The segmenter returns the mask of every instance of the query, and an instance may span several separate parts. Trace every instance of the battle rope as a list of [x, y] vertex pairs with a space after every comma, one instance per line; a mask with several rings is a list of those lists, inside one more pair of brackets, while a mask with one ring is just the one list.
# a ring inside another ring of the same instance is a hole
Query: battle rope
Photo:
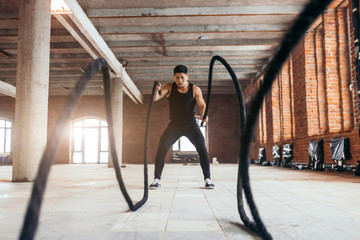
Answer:
[[[359, 4], [359, 0], [352, 0], [352, 16], [354, 32], [355, 54], [355, 62], [354, 62], [356, 70], [356, 77], [358, 102], [359, 114], [360, 116], [360, 53], [360, 44], [359, 40], [360, 34], [360, 28], [359, 9], [358, 11]], [[360, 133], [360, 127], [359, 129], [359, 135]]]
[[[144, 148], [144, 192], [143, 197], [139, 202], [134, 205], [130, 197], [127, 192], [123, 181], [121, 175], [119, 164], [118, 163], [115, 169], [118, 181], [120, 185], [121, 190], [127, 202], [129, 207], [132, 211], [136, 211], [138, 209], [143, 205], [144, 205], [148, 198], [148, 162], [147, 158], [148, 152], [148, 140], [151, 116], [154, 96], [155, 95], [156, 87], [160, 84], [156, 81], [155, 81], [153, 86], [152, 93], [149, 105], [147, 118], [145, 135]], [[107, 119], [111, 118], [112, 114], [107, 112]], [[111, 144], [113, 138], [114, 137], [109, 135], [110, 143]], [[109, 133], [113, 134], [113, 130], [109, 128]], [[117, 156], [116, 152], [112, 152], [112, 156]], [[104, 94], [110, 99], [110, 91], [108, 95]], [[115, 150], [115, 146], [112, 148], [110, 148]]]
[[[238, 207], [241, 219], [245, 216], [244, 213], [240, 213], [243, 208], [242, 204], [241, 186], [244, 190], [245, 195], [253, 217], [257, 227], [254, 229], [253, 224], [243, 222], [246, 226], [249, 225], [251, 230], [256, 230], [263, 239], [272, 239], [261, 219], [254, 201], [253, 198], [250, 185], [249, 170], [249, 151], [255, 128], [255, 124], [266, 93], [270, 90], [273, 82], [280, 69], [292, 50], [297, 44], [311, 24], [326, 8], [331, 1], [332, 0], [312, 0], [307, 5], [284, 38], [277, 52], [268, 65], [268, 69], [264, 76], [263, 83], [256, 95], [251, 103], [248, 113], [245, 126], [244, 131], [241, 135], [240, 155], [238, 171], [238, 190], [237, 188], [238, 198]], [[209, 105], [209, 94], [207, 105]], [[210, 85], [208, 89], [212, 89]]]
[[[108, 122], [111, 153], [113, 157], [115, 172], [122, 192], [131, 210], [135, 211], [145, 203], [147, 199], [147, 175], [144, 179], [145, 188], [143, 199], [134, 205], [131, 200], [127, 192], [121, 177], [121, 173], [117, 157], [113, 136], [110, 87], [110, 78], [108, 66], [104, 59], [97, 59], [89, 65], [84, 74], [76, 85], [58, 119], [54, 129], [48, 142], [40, 163], [37, 177], [34, 183], [30, 201], [28, 207], [21, 232], [20, 239], [33, 239], [36, 232], [40, 210], [47, 179], [55, 152], [62, 135], [62, 131], [73, 111], [77, 102], [90, 79], [95, 75], [99, 68], [102, 69], [104, 85], [106, 112]], [[240, 157], [239, 166], [238, 177], [241, 176], [240, 186], [242, 185], [250, 208], [259, 233], [263, 239], [273, 239], [267, 231], [259, 215], [251, 193], [249, 174], [248, 170], [249, 166], [249, 151], [257, 117], [266, 93], [270, 90], [276, 75], [290, 53], [313, 21], [324, 11], [331, 0], [312, 0], [305, 8], [290, 30], [285, 36], [278, 51], [270, 63], [267, 71], [264, 76], [264, 80], [256, 96], [251, 104], [249, 113], [246, 121], [244, 134], [241, 135]], [[155, 82], [153, 90], [153, 96], [156, 84]], [[151, 100], [149, 108], [153, 105]], [[148, 171], [144, 169], [144, 175]]]
[[[204, 119], [207, 116], [210, 103], [211, 95], [212, 84], [213, 68], [215, 61], [221, 62], [228, 71], [233, 81], [238, 99], [239, 108], [240, 122], [240, 135], [242, 135], [245, 128], [246, 117], [246, 113], [244, 100], [242, 91], [237, 77], [235, 73], [231, 67], [227, 62], [227, 61], [220, 56], [213, 56], [210, 62], [209, 69], [208, 85], [207, 102], [207, 106], [204, 115]], [[244, 209], [244, 206], [242, 194], [242, 185], [241, 178], [242, 177], [238, 176], [237, 181], [237, 198], [238, 210], [240, 217], [243, 222], [245, 226], [252, 230], [252, 231], [257, 232], [256, 223], [252, 221], [248, 218]], [[241, 143], [239, 140], [239, 146]]]
[[113, 123], [111, 103], [110, 74], [108, 65], [105, 59], [100, 58], [89, 64], [89, 65], [71, 93], [63, 109], [58, 118], [54, 128], [47, 143], [46, 148], [42, 157], [32, 191], [30, 199], [19, 239], [23, 240], [28, 239], [34, 239], [38, 223], [41, 206], [49, 172], [52, 164], [55, 153], [65, 127], [75, 108], [77, 102], [80, 98], [86, 86], [90, 80], [97, 72], [101, 68], [103, 77], [105, 100], [106, 114], [108, 125], [108, 129], [110, 148], [114, 167], [116, 175], [121, 191], [125, 198], [131, 210], [134, 211], [144, 205], [148, 197], [148, 185], [147, 162], [148, 128], [149, 130], [150, 119], [154, 92], [158, 83], [155, 81], [152, 93], [152, 98], [150, 102], [146, 128], [144, 154], [144, 194], [142, 199], [134, 205], [126, 189], [124, 182], [123, 182], [115, 145], [113, 127]]

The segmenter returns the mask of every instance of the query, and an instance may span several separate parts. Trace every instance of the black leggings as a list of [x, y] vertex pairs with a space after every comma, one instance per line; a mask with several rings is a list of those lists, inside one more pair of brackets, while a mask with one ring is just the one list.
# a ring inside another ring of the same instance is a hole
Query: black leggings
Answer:
[[210, 178], [210, 166], [208, 153], [205, 145], [205, 141], [203, 136], [197, 123], [195, 121], [184, 125], [176, 125], [170, 122], [161, 137], [155, 160], [155, 170], [154, 172], [155, 178], [161, 179], [161, 176], [165, 161], [165, 156], [170, 147], [181, 137], [186, 136], [195, 147], [200, 157], [200, 164], [203, 172], [204, 178]]

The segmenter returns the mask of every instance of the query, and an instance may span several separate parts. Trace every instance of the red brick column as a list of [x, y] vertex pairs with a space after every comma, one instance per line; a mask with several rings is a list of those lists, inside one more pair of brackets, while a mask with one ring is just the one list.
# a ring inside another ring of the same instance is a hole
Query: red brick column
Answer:
[[293, 127], [294, 122], [293, 109], [293, 102], [292, 83], [291, 60], [291, 56], [286, 63], [285, 62], [280, 73], [281, 77], [281, 119], [282, 124], [281, 128], [282, 132], [281, 140], [285, 140], [283, 141], [289, 140], [293, 138]]
[[318, 99], [317, 99], [319, 115], [319, 133], [322, 134], [326, 133], [328, 131], [327, 104], [327, 95], [325, 77], [325, 56], [323, 43], [324, 41], [324, 31], [322, 23], [318, 28], [314, 30], [314, 45], [315, 49], [314, 54], [315, 60], [314, 64], [316, 65], [317, 92]]
[[[269, 138], [271, 138], [271, 134], [272, 132], [272, 139], [270, 139], [269, 140], [269, 142], [273, 142], [275, 143], [280, 141], [281, 139], [281, 126], [282, 128], [281, 119], [281, 105], [280, 99], [281, 89], [279, 85], [281, 75], [278, 75], [274, 82], [273, 83], [271, 91], [271, 94], [268, 95], [271, 101], [267, 101], [267, 109], [269, 109], [268, 113], [272, 113], [271, 116], [272, 117], [268, 116], [268, 126], [272, 126], [271, 132], [270, 131], [269, 133], [270, 129], [268, 130], [269, 136]], [[271, 95], [271, 100], [270, 98]]]
[[337, 48], [336, 15], [334, 10], [327, 10], [324, 14], [323, 18], [324, 28], [324, 35], [325, 59], [325, 71], [327, 95], [328, 108], [328, 112], [329, 132], [337, 132], [342, 130], [342, 124], [341, 99], [339, 82], [338, 63]]
[[354, 36], [354, 29], [352, 19], [352, 1], [349, 1], [349, 6], [348, 6], [350, 18], [350, 35], [349, 33], [350, 39], [349, 38], [350, 43], [351, 61], [352, 61], [350, 66], [351, 72], [351, 80], [352, 78], [354, 88], [353, 89], [352, 99], [353, 107], [354, 127], [355, 129], [359, 129], [359, 113], [358, 98], [357, 93], [358, 89], [356, 81], [356, 75], [355, 64], [353, 64], [354, 61], [356, 57], [355, 49]]
[[[266, 101], [267, 97], [265, 97], [264, 102], [261, 109], [260, 108], [259, 119], [259, 138], [260, 143], [266, 143], [267, 141], [267, 127], [266, 122], [267, 124], [266, 117]], [[262, 80], [257, 82], [259, 83], [257, 84], [261, 84]], [[258, 86], [258, 90], [259, 88], [261, 86]]]
[[305, 92], [306, 102], [306, 112], [308, 123], [308, 135], [313, 136], [319, 134], [320, 126], [319, 114], [318, 93], [318, 84], [316, 64], [315, 63], [316, 59], [315, 51], [316, 53], [314, 38], [316, 34], [312, 31], [305, 33], [305, 47], [304, 51], [305, 59], [305, 87], [306, 94]]
[[294, 118], [296, 127], [295, 132], [297, 138], [301, 138], [306, 137], [308, 132], [307, 127], [308, 127], [307, 110], [306, 93], [305, 72], [304, 39], [303, 41], [302, 39], [293, 51], [293, 73], [294, 81], [293, 85], [294, 101]]
[[337, 29], [338, 35], [337, 43], [338, 55], [337, 53], [338, 61], [338, 69], [340, 84], [341, 100], [342, 100], [341, 104], [343, 116], [343, 120], [342, 122], [344, 130], [351, 130], [354, 126], [353, 109], [351, 97], [352, 98], [351, 92], [349, 87], [351, 82], [351, 73], [350, 75], [351, 64], [349, 56], [349, 34], [347, 22], [347, 17], [346, 8], [337, 10]]

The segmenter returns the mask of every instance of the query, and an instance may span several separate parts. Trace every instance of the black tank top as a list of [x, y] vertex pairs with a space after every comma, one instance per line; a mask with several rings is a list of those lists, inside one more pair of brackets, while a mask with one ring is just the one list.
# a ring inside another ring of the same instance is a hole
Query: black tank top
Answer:
[[195, 106], [196, 102], [194, 97], [193, 94], [193, 84], [189, 82], [189, 86], [188, 91], [187, 93], [180, 93], [177, 89], [176, 83], [174, 82], [172, 86], [170, 95], [168, 99], [169, 103], [170, 113], [170, 118], [171, 122], [178, 125], [182, 125], [186, 124], [190, 122], [195, 122], [194, 114], [195, 112]]

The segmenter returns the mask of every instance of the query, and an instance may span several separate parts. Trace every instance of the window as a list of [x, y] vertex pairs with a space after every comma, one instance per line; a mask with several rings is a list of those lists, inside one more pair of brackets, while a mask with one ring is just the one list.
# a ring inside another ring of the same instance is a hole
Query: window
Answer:
[[11, 122], [4, 120], [0, 120], [0, 154], [6, 155], [10, 153], [11, 149], [11, 126], [12, 126]]
[[108, 126], [106, 122], [102, 120], [98, 119], [93, 119], [87, 118], [73, 123], [72, 131], [73, 135], [72, 148], [72, 163], [108, 163]]
[[[172, 147], [172, 151], [175, 152], [196, 152], [195, 146], [190, 142], [188, 138], [183, 136], [178, 140], [176, 141]], [[205, 122], [202, 127], [201, 124], [201, 120], [197, 118], [196, 117], [196, 122], [197, 122], [203, 135], [205, 139], [205, 145], [207, 145], [206, 130], [207, 132], [207, 125]]]

